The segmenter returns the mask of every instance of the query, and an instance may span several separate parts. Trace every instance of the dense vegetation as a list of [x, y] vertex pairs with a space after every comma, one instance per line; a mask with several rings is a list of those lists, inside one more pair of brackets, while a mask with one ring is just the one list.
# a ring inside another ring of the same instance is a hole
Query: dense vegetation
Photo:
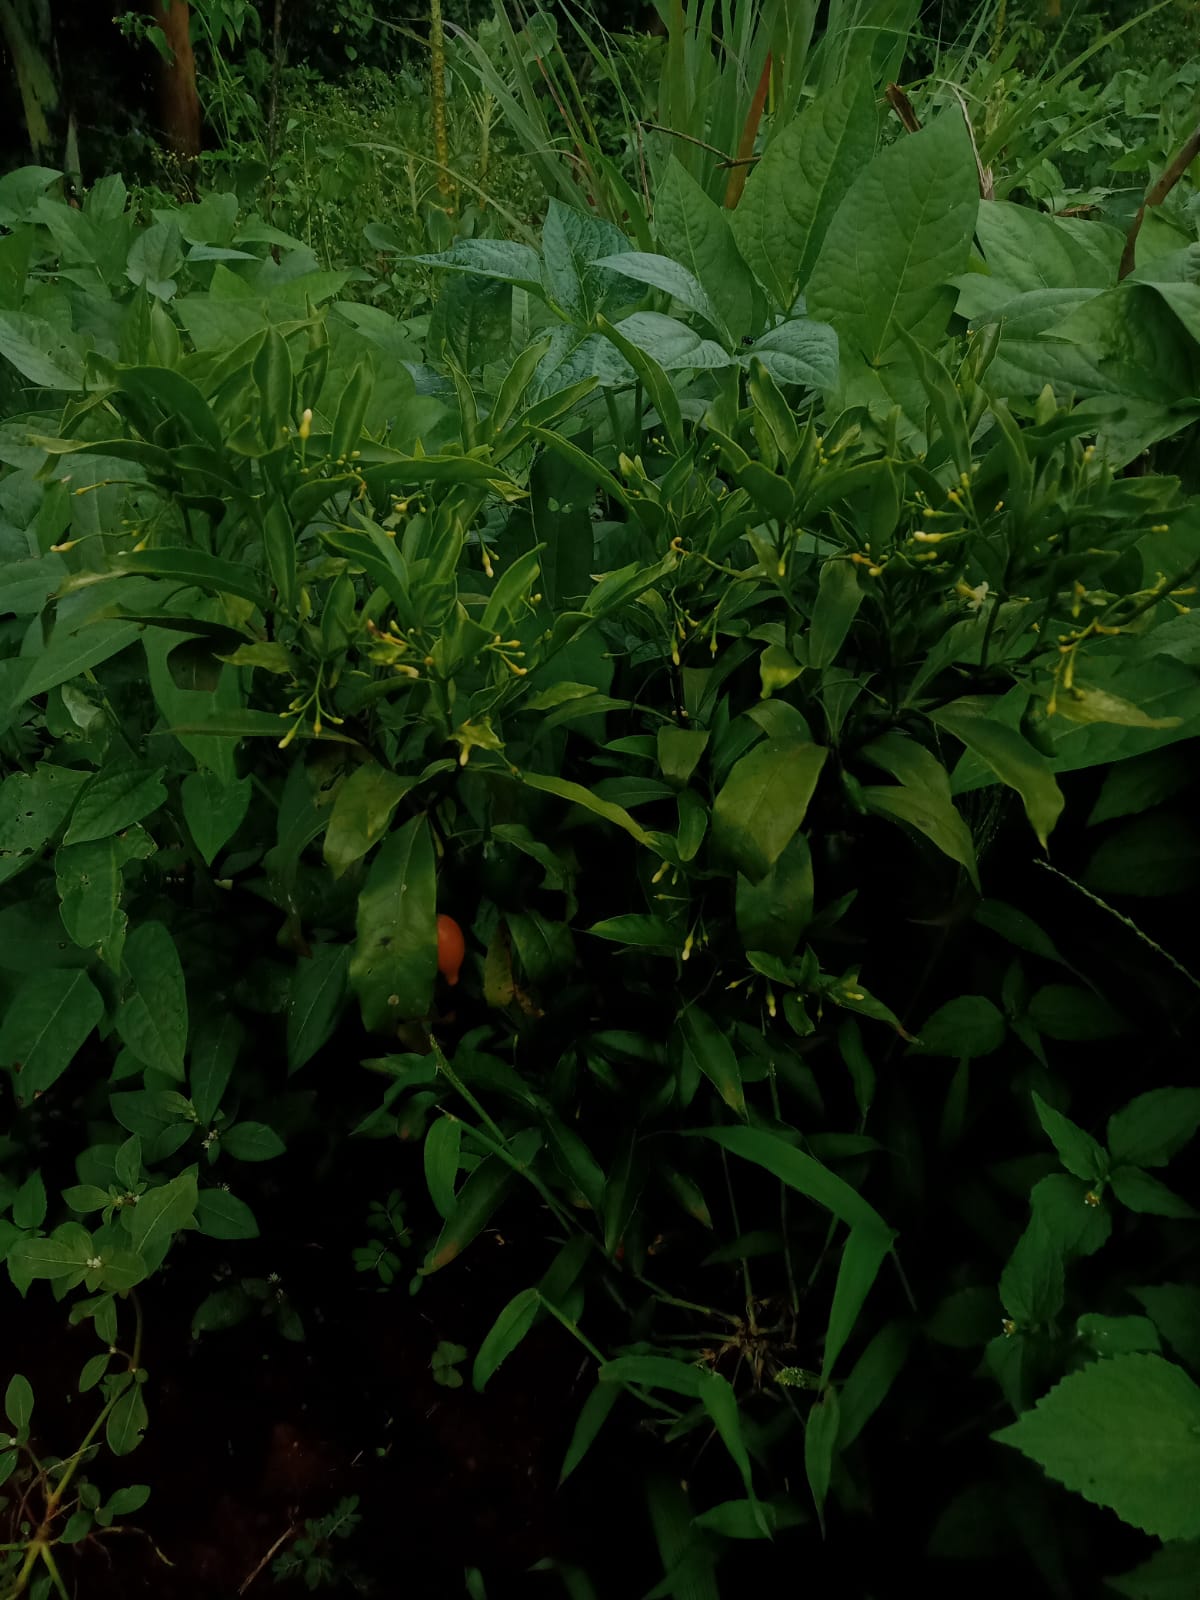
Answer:
[[1056, 13], [869, 0], [665, 3], [639, 18], [560, 7], [273, 5], [193, 0], [197, 149], [171, 4], [106, 25], [87, 82], [76, 41], [41, 0], [3, 0], [0, 22], [21, 100], [0, 185], [0, 1244], [7, 1270], [0, 1379], [0, 1597], [334, 1593], [714, 1600], [783, 1585], [861, 1597], [924, 1590], [1193, 1600], [1200, 1587], [1200, 1264], [1197, 1079], [1200, 665], [1200, 203], [1196, 8]]

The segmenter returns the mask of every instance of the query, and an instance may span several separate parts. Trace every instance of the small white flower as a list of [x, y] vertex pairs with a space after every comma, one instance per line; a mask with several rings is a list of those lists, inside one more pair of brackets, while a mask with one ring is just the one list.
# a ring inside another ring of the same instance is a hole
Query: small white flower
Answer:
[[102, 1268], [103, 1262], [99, 1256], [93, 1256], [87, 1259], [86, 1265], [89, 1270], [97, 1270]]

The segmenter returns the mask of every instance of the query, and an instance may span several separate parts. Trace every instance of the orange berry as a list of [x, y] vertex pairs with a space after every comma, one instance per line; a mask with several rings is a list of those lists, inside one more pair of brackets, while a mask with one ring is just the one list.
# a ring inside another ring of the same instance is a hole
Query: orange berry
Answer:
[[452, 918], [441, 913], [437, 918], [437, 961], [438, 969], [451, 987], [457, 984], [462, 964], [465, 957], [465, 940], [460, 925]]

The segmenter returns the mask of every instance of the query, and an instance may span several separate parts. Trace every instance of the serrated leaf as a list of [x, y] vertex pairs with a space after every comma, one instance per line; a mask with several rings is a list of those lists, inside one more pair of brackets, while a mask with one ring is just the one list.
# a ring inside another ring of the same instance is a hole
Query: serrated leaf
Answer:
[[1067, 1377], [1011, 1425], [993, 1436], [1038, 1463], [1049, 1476], [1098, 1505], [1108, 1507], [1126, 1522], [1164, 1540], [1200, 1538], [1200, 1390], [1182, 1369], [1154, 1354], [1130, 1354], [1096, 1362]]

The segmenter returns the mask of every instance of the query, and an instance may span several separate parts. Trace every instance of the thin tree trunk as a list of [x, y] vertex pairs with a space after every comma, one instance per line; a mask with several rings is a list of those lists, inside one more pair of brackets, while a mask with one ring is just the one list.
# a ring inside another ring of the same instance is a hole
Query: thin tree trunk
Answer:
[[199, 155], [201, 147], [201, 112], [197, 87], [194, 56], [190, 36], [190, 7], [186, 0], [152, 0], [151, 10], [157, 24], [162, 28], [171, 57], [161, 62], [159, 72], [160, 120], [165, 141], [169, 149], [184, 160], [193, 160]]

